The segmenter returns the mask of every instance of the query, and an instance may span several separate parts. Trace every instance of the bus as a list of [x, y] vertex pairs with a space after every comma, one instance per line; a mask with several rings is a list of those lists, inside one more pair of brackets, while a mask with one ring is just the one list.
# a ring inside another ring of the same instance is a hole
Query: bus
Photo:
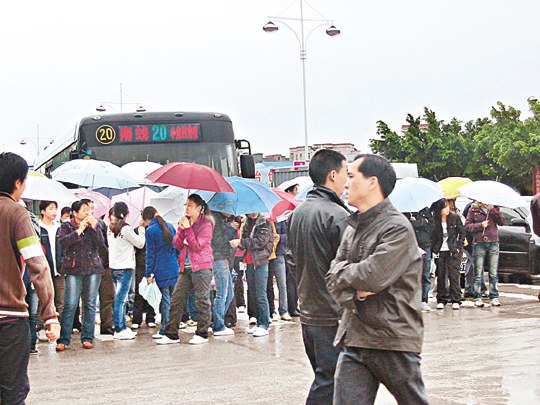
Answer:
[[[235, 176], [242, 172], [243, 177], [255, 177], [255, 170], [249, 142], [245, 140], [235, 140], [231, 119], [226, 114], [202, 112], [138, 112], [134, 113], [109, 114], [89, 116], [79, 121], [76, 126], [37, 156], [34, 162], [34, 169], [50, 177], [50, 173], [64, 162], [75, 159], [93, 159], [107, 161], [119, 166], [136, 161], [148, 161], [164, 164], [172, 162], [192, 162], [211, 167], [224, 176]], [[237, 156], [237, 151], [247, 149], [249, 153]]]

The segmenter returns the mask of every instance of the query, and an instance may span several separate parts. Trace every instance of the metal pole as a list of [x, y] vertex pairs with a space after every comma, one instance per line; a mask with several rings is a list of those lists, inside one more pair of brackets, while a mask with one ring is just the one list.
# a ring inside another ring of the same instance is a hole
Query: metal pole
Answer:
[[37, 124], [37, 142], [38, 156], [40, 152], [40, 148], [39, 133], [39, 124]]
[[122, 83], [120, 83], [120, 104], [121, 114], [123, 111], [123, 105], [122, 101], [123, 103], [122, 96]]
[[307, 162], [309, 159], [309, 153], [308, 134], [307, 111], [307, 107], [306, 84], [306, 72], [305, 67], [306, 55], [304, 35], [303, 5], [303, 1], [300, 0], [300, 4], [301, 38], [301, 45], [300, 56], [302, 63], [303, 92], [303, 99], [304, 121], [305, 145], [304, 155], [305, 155], [304, 161]]

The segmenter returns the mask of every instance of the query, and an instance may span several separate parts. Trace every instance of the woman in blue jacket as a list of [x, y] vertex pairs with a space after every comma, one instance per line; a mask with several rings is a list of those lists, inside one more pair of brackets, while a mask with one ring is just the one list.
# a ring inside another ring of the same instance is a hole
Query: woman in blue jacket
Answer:
[[178, 253], [172, 242], [175, 235], [175, 229], [173, 225], [163, 220], [159, 215], [154, 207], [145, 207], [142, 213], [142, 220], [148, 224], [146, 232], [146, 268], [145, 275], [149, 284], [154, 278], [162, 294], [160, 307], [161, 317], [161, 327], [159, 333], [153, 335], [153, 339], [159, 339], [164, 336], [165, 327], [169, 321], [170, 299], [177, 281], [179, 272]]

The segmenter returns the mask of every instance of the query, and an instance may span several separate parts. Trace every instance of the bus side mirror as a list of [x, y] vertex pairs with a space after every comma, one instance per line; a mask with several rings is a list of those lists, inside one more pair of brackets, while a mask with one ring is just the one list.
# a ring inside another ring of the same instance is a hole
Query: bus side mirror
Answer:
[[253, 155], [240, 155], [240, 164], [241, 176], [244, 178], [255, 178], [255, 166], [254, 159]]

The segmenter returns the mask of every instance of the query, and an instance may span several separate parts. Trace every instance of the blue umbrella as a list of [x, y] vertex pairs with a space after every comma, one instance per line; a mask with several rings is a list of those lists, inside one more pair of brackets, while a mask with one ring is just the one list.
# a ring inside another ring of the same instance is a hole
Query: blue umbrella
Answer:
[[401, 212], [418, 212], [424, 208], [429, 207], [435, 202], [444, 198], [442, 187], [438, 184], [428, 179], [420, 178], [407, 177], [402, 179], [397, 180], [395, 187], [389, 197], [390, 200], [396, 209]]
[[231, 186], [235, 192], [233, 193], [217, 193], [200, 190], [196, 192], [207, 202], [210, 209], [219, 212], [228, 213], [236, 216], [251, 213], [262, 213], [271, 212], [274, 206], [282, 200], [265, 184], [253, 179], [246, 179], [235, 176], [233, 177], [225, 177], [225, 179]]

